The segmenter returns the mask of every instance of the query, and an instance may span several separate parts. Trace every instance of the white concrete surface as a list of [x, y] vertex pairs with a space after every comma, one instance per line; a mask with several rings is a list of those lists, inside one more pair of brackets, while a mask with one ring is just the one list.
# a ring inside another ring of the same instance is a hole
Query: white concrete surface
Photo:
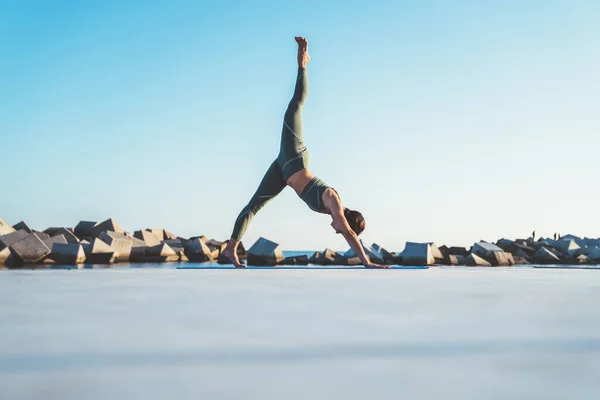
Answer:
[[216, 270], [121, 269], [0, 271], [0, 399], [472, 399], [597, 399], [600, 388], [600, 271], [505, 268], [469, 269], [453, 268], [405, 271], [349, 270]]

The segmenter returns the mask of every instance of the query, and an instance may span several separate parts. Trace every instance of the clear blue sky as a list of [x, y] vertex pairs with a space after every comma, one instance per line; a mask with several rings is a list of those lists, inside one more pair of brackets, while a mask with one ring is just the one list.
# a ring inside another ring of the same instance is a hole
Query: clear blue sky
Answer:
[[[306, 36], [310, 42], [309, 96], [304, 113], [305, 138], [311, 154], [311, 170], [338, 191], [345, 205], [362, 211], [367, 219], [366, 242], [378, 242], [391, 250], [401, 250], [406, 240], [468, 245], [477, 240], [527, 236], [535, 227], [540, 235], [569, 232], [596, 237], [600, 235], [598, 174], [600, 170], [600, 2], [594, 0], [394, 1], [22, 1], [0, 2], [0, 132], [3, 170], [0, 199], [0, 217], [13, 224], [23, 219], [38, 230], [53, 225], [74, 226], [80, 219], [99, 220], [114, 216], [127, 230], [162, 226], [182, 236], [201, 234], [226, 240], [234, 221], [278, 151], [283, 112], [292, 93], [296, 70], [294, 35]], [[341, 237], [334, 234], [328, 217], [311, 212], [288, 188], [257, 215], [244, 241], [248, 246], [261, 235], [279, 242], [287, 249], [348, 248]]]

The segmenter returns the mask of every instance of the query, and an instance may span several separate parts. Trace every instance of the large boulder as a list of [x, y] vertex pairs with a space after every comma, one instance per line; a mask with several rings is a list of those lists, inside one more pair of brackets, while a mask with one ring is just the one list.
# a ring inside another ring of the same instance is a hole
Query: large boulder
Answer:
[[61, 244], [63, 243], [55, 243], [52, 247], [49, 257], [53, 260], [58, 264], [71, 265], [82, 264], [86, 262], [86, 257], [85, 252], [82, 246], [78, 243], [75, 244], [71, 243]]
[[487, 261], [481, 257], [474, 253], [471, 253], [470, 255], [465, 258], [464, 262], [466, 266], [484, 266], [488, 267], [492, 265]]
[[600, 262], [600, 247], [592, 246], [594, 247], [588, 247], [582, 248], [578, 251], [577, 255], [584, 255], [588, 257], [588, 259], [595, 263]]
[[80, 221], [76, 226], [74, 229], [74, 234], [81, 240], [88, 239], [86, 238], [91, 238], [93, 235], [93, 229], [97, 224], [97, 222], [93, 221]]
[[548, 247], [542, 246], [533, 256], [533, 262], [541, 264], [554, 264], [560, 261], [559, 257], [552, 252]]
[[509, 266], [514, 265], [514, 260], [512, 254], [504, 251], [501, 247], [490, 243], [484, 242], [478, 242], [480, 243], [475, 243], [471, 250], [472, 254], [474, 254], [484, 259], [493, 266]]
[[396, 254], [388, 251], [381, 246], [375, 243], [373, 243], [371, 247], [371, 251], [376, 254], [376, 255], [382, 259], [382, 263], [380, 264], [392, 265], [396, 263], [397, 262], [397, 258]]
[[0, 235], [5, 235], [17, 231], [12, 226], [2, 219], [0, 217]]
[[404, 250], [402, 253], [402, 264], [409, 266], [428, 265], [432, 265], [436, 262], [432, 253], [431, 247], [429, 243], [421, 243], [407, 242]]
[[318, 251], [314, 253], [309, 258], [308, 262], [310, 263], [308, 264], [316, 264], [317, 259], [320, 257], [321, 253]]
[[180, 257], [178, 253], [168, 245], [162, 242], [161, 244], [147, 248], [146, 253], [144, 260], [146, 262], [174, 262], [179, 261]]
[[23, 221], [20, 221], [20, 222], [14, 225], [13, 224], [13, 229], [17, 231], [20, 230], [24, 230], [29, 233], [33, 233], [32, 229]]
[[[380, 246], [374, 243], [371, 247], [366, 247], [362, 240], [359, 240], [364, 252], [372, 263], [384, 264], [385, 260], [384, 252], [390, 255], [390, 253], [386, 251]], [[350, 249], [344, 253], [343, 256], [347, 260], [359, 257], [353, 249]]]
[[510, 253], [502, 251], [495, 251], [490, 254], [490, 260], [487, 260], [494, 266], [511, 266], [515, 265], [515, 261], [513, 255]]
[[578, 264], [592, 264], [592, 260], [589, 259], [589, 257], [583, 254], [580, 254], [575, 258], [575, 262]]
[[107, 244], [114, 250], [115, 256], [119, 262], [126, 262], [130, 261], [133, 245], [133, 240], [129, 237], [123, 233], [112, 231], [105, 231], [99, 234], [99, 239], [100, 239]]
[[530, 264], [530, 261], [527, 259], [522, 257], [516, 256], [514, 256], [514, 259], [515, 265], [525, 265]]
[[222, 251], [224, 251], [227, 245], [227, 242], [224, 242], [213, 239], [211, 239], [206, 242], [206, 244], [211, 251], [215, 252], [217, 260], [220, 255]]
[[496, 251], [504, 252], [504, 250], [500, 247], [491, 243], [485, 242], [479, 242], [475, 243], [471, 249], [471, 253], [477, 255], [482, 258], [486, 259], [490, 254]]
[[581, 247], [585, 247], [585, 241], [581, 238], [577, 236], [570, 234], [566, 234], [568, 235], [561, 236], [561, 240], [574, 240], [577, 245]]
[[283, 252], [280, 245], [262, 237], [256, 241], [248, 251], [247, 260], [248, 265], [263, 266], [272, 266], [281, 263], [284, 259]]
[[146, 246], [150, 247], [159, 245], [160, 244], [162, 239], [159, 239], [152, 231], [145, 229], [147, 230], [143, 230], [135, 231], [134, 233], [134, 237], [145, 242]]
[[98, 238], [94, 238], [91, 243], [83, 245], [86, 257], [86, 263], [91, 264], [113, 264], [116, 260], [115, 250], [105, 242]]
[[454, 255], [466, 257], [469, 255], [469, 251], [465, 248], [463, 247], [459, 247], [453, 246], [448, 248], [447, 253], [449, 255]]
[[575, 255], [581, 247], [578, 245], [574, 239], [562, 239], [560, 240], [555, 242], [554, 246], [553, 247], [558, 250], [562, 253], [566, 255], [572, 256], [576, 256]]
[[[62, 235], [68, 243], [73, 244], [77, 244], [80, 242], [78, 238], [73, 232], [72, 230], [64, 228], [65, 227], [62, 227], [58, 228], [49, 228], [44, 232], [48, 234], [52, 237]], [[48, 233], [49, 229], [51, 229], [51, 233]]]
[[53, 245], [56, 244], [66, 244], [67, 242], [66, 238], [62, 235], [58, 235], [46, 239], [42, 239], [42, 242], [50, 249], [52, 249]]
[[212, 261], [217, 259], [217, 253], [209, 249], [209, 248], [201, 238], [197, 238], [184, 243], [185, 253], [188, 259], [193, 262], [201, 262]]
[[13, 254], [20, 264], [24, 265], [37, 263], [45, 258], [50, 254], [50, 250], [38, 236], [36, 233], [31, 233], [24, 238], [12, 244], [10, 248]]
[[302, 265], [304, 266], [309, 264], [309, 259], [307, 255], [299, 255], [295, 256], [285, 257], [283, 264], [286, 265]]
[[528, 253], [523, 250], [524, 249], [518, 248], [514, 254], [515, 262], [517, 262], [516, 258], [518, 257], [524, 259], [529, 263], [531, 263], [532, 259], [532, 256]]
[[440, 250], [437, 245], [433, 242], [428, 243], [431, 249], [432, 254], [434, 258], [435, 264], [444, 264], [445, 262], [444, 255]]
[[326, 248], [315, 261], [316, 264], [325, 266], [332, 265], [346, 265], [346, 261], [344, 257], [331, 249]]
[[449, 255], [448, 257], [448, 261], [449, 265], [456, 266], [458, 266], [465, 265], [465, 261], [466, 257], [465, 256], [457, 255]]
[[152, 229], [148, 229], [148, 231], [152, 232], [160, 241], [165, 240], [165, 233], [164, 229], [154, 228]]
[[0, 251], [0, 265], [12, 266], [13, 263], [14, 265], [14, 258], [10, 249], [10, 248], [7, 247], [1, 250]]
[[0, 250], [10, 247], [13, 244], [27, 237], [27, 236], [31, 234], [29, 233], [24, 230], [20, 230], [18, 231], [14, 231], [0, 236]]
[[114, 219], [110, 218], [94, 226], [91, 230], [91, 237], [99, 237], [102, 232], [107, 231], [123, 233], [125, 232], [121, 225], [117, 223]]
[[164, 234], [164, 240], [174, 240], [178, 239], [178, 236], [166, 230], [163, 230]]

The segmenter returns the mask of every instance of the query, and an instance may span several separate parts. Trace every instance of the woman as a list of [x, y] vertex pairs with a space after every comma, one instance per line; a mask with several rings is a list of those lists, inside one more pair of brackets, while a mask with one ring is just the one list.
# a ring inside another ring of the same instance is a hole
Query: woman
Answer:
[[356, 253], [365, 267], [370, 268], [386, 268], [386, 266], [371, 263], [358, 240], [358, 235], [365, 229], [365, 220], [359, 212], [344, 208], [336, 191], [327, 185], [308, 170], [308, 152], [303, 139], [301, 114], [303, 105], [307, 95], [307, 80], [306, 67], [310, 59], [308, 52], [308, 41], [302, 37], [295, 37], [298, 47], [298, 75], [293, 97], [289, 104], [285, 115], [279, 156], [271, 165], [262, 180], [255, 194], [241, 212], [235, 222], [233, 232], [226, 248], [221, 254], [222, 260], [231, 263], [240, 269], [246, 266], [239, 261], [237, 254], [237, 248], [252, 218], [265, 204], [275, 197], [288, 185], [293, 188], [298, 195], [313, 211], [330, 215], [332, 219], [331, 225], [338, 234], [342, 234], [350, 246]]

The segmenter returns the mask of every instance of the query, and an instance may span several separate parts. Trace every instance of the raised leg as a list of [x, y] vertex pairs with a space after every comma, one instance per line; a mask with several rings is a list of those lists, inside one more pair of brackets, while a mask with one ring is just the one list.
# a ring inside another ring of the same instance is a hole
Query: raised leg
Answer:
[[308, 157], [306, 146], [303, 139], [302, 116], [302, 109], [308, 94], [308, 80], [306, 66], [310, 58], [308, 54], [308, 43], [305, 38], [295, 37], [298, 44], [298, 73], [294, 93], [285, 114], [281, 140], [280, 152], [278, 159], [285, 181], [294, 173], [303, 168], [307, 167]]

